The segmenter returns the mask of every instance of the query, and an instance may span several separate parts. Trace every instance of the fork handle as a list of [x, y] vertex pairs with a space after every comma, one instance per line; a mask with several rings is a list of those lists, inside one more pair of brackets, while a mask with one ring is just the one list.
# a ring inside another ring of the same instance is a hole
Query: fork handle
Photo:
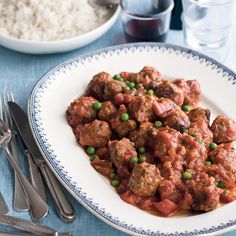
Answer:
[[7, 145], [4, 145], [3, 148], [5, 152], [8, 159], [16, 173], [19, 180], [22, 186], [26, 196], [27, 200], [27, 202], [31, 211], [32, 218], [36, 221], [41, 219], [48, 214], [48, 206], [46, 202], [44, 200], [32, 186], [24, 175], [17, 163], [15, 159], [9, 149]]
[[[18, 179], [16, 173], [15, 174], [14, 192], [13, 206], [16, 211], [24, 211], [29, 210], [29, 208], [26, 201], [25, 194], [19, 180]], [[17, 163], [19, 166], [19, 162], [17, 150], [16, 136], [14, 133], [12, 136], [11, 142], [11, 148], [13, 156], [14, 156]]]

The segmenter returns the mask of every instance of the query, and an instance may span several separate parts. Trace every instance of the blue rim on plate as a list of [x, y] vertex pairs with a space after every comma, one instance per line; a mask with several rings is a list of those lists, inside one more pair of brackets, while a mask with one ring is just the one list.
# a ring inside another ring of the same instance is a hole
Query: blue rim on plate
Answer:
[[69, 191], [77, 197], [80, 203], [88, 208], [93, 213], [103, 220], [117, 228], [125, 232], [146, 235], [155, 235], [170, 236], [174, 235], [181, 236], [187, 235], [189, 236], [193, 235], [210, 234], [236, 225], [236, 219], [230, 220], [226, 223], [222, 223], [218, 225], [207, 228], [204, 228], [200, 230], [196, 229], [189, 231], [170, 233], [164, 233], [158, 230], [157, 231], [145, 230], [144, 229], [135, 227], [134, 225], [123, 222], [118, 218], [113, 216], [103, 208], [93, 199], [86, 195], [72, 180], [68, 175], [64, 168], [57, 159], [55, 154], [45, 136], [44, 130], [41, 128], [41, 124], [38, 115], [40, 112], [40, 106], [37, 99], [43, 94], [44, 90], [52, 81], [56, 79], [56, 72], [61, 71], [59, 72], [65, 71], [73, 65], [77, 63], [83, 64], [83, 60], [89, 60], [89, 58], [96, 58], [97, 55], [104, 55], [114, 53], [119, 53], [119, 51], [136, 49], [143, 50], [157, 50], [166, 51], [170, 53], [174, 53], [177, 55], [181, 54], [187, 58], [191, 58], [200, 62], [201, 63], [206, 63], [206, 66], [222, 74], [222, 77], [233, 85], [236, 85], [236, 74], [231, 70], [219, 63], [215, 60], [193, 50], [172, 44], [162, 43], [133, 43], [131, 44], [125, 44], [106, 48], [94, 51], [68, 60], [56, 66], [47, 72], [36, 84], [31, 93], [28, 103], [28, 112], [31, 128], [42, 152], [46, 161], [50, 164], [54, 172], [61, 178], [59, 179]]

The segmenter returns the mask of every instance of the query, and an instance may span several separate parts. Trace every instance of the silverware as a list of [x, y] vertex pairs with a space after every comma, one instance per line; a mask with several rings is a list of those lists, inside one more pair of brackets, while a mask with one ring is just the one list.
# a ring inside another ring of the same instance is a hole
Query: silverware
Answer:
[[[29, 169], [29, 174], [31, 182], [32, 185], [42, 198], [47, 202], [46, 192], [45, 189], [42, 177], [38, 167], [37, 167], [33, 161], [29, 151], [27, 149], [24, 144], [19, 135], [18, 136], [24, 149], [24, 153], [26, 158], [27, 158]], [[12, 118], [10, 114], [9, 107], [7, 103], [9, 101], [15, 102], [14, 101], [14, 100], [12, 92], [8, 92], [5, 96], [3, 96], [3, 114], [6, 119], [2, 119], [7, 121], [9, 121], [5, 123], [8, 125], [12, 132], [12, 138], [10, 142], [11, 143], [13, 156], [15, 157], [17, 156], [16, 141], [15, 137], [17, 136], [17, 132], [13, 123]], [[19, 209], [21, 206], [20, 204], [24, 203], [26, 206], [23, 207], [27, 207], [26, 209], [28, 209], [27, 205], [26, 204], [25, 199], [25, 195], [22, 196], [18, 195], [19, 196], [15, 196], [16, 200], [15, 205], [16, 205], [15, 209]], [[19, 181], [18, 184], [17, 188], [21, 187], [21, 185], [19, 187]], [[16, 195], [19, 192], [15, 191]], [[23, 192], [22, 187], [21, 189]]]
[[0, 214], [4, 214], [4, 215], [8, 213], [9, 211], [9, 209], [1, 192], [0, 193]]
[[35, 220], [39, 220], [47, 215], [48, 211], [48, 206], [47, 204], [41, 197], [28, 181], [27, 179], [22, 172], [18, 164], [10, 151], [8, 147], [8, 144], [12, 136], [11, 130], [9, 128], [0, 118], [0, 145], [3, 149], [10, 163], [15, 171], [20, 182], [23, 188], [24, 192], [26, 196], [26, 200], [31, 212], [32, 218]]
[[[19, 235], [27, 235], [54, 236], [70, 236], [73, 234], [67, 233], [59, 233], [55, 230], [47, 226], [43, 225], [37, 224], [33, 222], [16, 217], [5, 215], [0, 215], [0, 224], [7, 226], [9, 226], [13, 228], [27, 232], [29, 233], [19, 233]], [[16, 235], [16, 233], [15, 233], [12, 235]], [[0, 234], [1, 236], [1, 232]]]
[[43, 158], [41, 153], [31, 131], [27, 115], [25, 113], [17, 104], [13, 102], [9, 102], [8, 105], [14, 121], [17, 128], [21, 137], [31, 154], [36, 164], [40, 169], [47, 184], [50, 192], [55, 203], [58, 213], [62, 220], [66, 222], [73, 222], [75, 218], [74, 208], [73, 207], [66, 196], [62, 190], [60, 185], [58, 181], [46, 162]]
[[[1, 108], [3, 119], [12, 131], [12, 138], [10, 142], [10, 147], [13, 155], [18, 164], [19, 164], [19, 161], [17, 151], [16, 134], [11, 117], [9, 111], [9, 109], [7, 103], [9, 101], [13, 101], [13, 98], [12, 93], [3, 93], [1, 99]], [[29, 209], [27, 205], [25, 195], [21, 185], [15, 173], [14, 191], [13, 206], [15, 210], [20, 211], [25, 211]]]
[[[0, 236], [42, 236], [42, 235], [27, 233], [20, 233], [16, 232], [18, 233], [14, 232], [10, 233], [4, 232], [0, 232]], [[54, 236], [74, 236], [70, 233], [56, 233], [58, 234], [54, 234]]]

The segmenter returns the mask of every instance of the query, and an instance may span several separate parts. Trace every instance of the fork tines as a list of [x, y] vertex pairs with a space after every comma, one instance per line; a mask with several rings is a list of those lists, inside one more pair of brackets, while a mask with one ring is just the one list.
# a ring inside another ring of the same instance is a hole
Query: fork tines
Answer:
[[3, 93], [1, 97], [1, 116], [2, 118], [12, 131], [13, 127], [13, 123], [10, 113], [8, 105], [8, 101], [14, 101], [12, 92], [5, 92], [7, 93]]

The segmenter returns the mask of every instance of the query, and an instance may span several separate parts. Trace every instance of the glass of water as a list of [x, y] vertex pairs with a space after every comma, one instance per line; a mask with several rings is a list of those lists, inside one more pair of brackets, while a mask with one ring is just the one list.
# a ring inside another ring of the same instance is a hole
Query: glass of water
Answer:
[[226, 46], [232, 22], [232, 14], [235, 0], [182, 0], [183, 8], [182, 18], [184, 35], [186, 43], [193, 48], [201, 51], [207, 54], [208, 50], [210, 55], [221, 51]]

